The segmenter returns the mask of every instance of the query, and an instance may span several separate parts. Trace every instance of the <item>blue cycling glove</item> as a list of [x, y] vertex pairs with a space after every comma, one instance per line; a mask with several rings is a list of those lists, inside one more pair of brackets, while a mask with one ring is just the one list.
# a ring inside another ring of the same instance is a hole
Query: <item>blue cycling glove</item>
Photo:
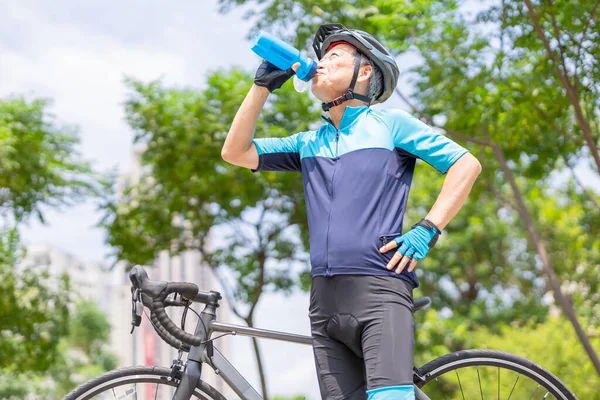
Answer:
[[396, 237], [394, 240], [399, 247], [398, 252], [405, 257], [411, 258], [418, 260], [425, 258], [429, 251], [435, 244], [441, 232], [434, 224], [425, 219], [414, 225], [405, 235]]

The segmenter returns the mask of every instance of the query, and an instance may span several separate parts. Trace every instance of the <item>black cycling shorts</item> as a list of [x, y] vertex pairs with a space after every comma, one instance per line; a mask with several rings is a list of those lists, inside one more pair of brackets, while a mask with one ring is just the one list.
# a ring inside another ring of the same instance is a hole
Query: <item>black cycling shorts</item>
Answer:
[[331, 277], [313, 276], [310, 298], [309, 314], [313, 339], [313, 349], [321, 394], [323, 399], [332, 400], [350, 399], [355, 400], [367, 398], [366, 390], [390, 386], [413, 384], [413, 362], [414, 332], [412, 284], [402, 279], [391, 276], [336, 275]]

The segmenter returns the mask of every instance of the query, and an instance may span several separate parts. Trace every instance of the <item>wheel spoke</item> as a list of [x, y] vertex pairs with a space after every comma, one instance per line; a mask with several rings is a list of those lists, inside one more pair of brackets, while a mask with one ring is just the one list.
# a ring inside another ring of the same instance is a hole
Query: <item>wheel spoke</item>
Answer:
[[500, 369], [499, 367], [497, 368], [498, 372], [498, 395], [497, 399], [500, 400]]
[[[433, 399], [482, 400], [566, 400], [574, 397], [567, 386], [549, 372], [533, 366], [531, 362], [516, 355], [488, 350], [473, 350], [468, 352], [457, 352], [443, 356], [419, 368], [420, 377], [423, 382], [420, 386]], [[551, 383], [550, 378], [556, 381]]]
[[461, 392], [463, 399], [464, 400], [465, 400], [465, 398], [461, 383], [460, 378], [458, 374], [458, 370], [455, 370]]
[[482, 389], [480, 376], [479, 372], [479, 368], [476, 368], [477, 372], [478, 379], [480, 391], [481, 397], [482, 400], [484, 400], [483, 397], [483, 393]]
[[536, 388], [536, 389], [529, 399], [530, 400], [533, 398], [539, 389], [540, 387], [540, 386], [539, 384]]
[[517, 377], [517, 378], [512, 388], [508, 398], [507, 400], [510, 400], [510, 396], [511, 397], [514, 390], [516, 386], [517, 382], [518, 382], [521, 375], [519, 374]]
[[[69, 399], [96, 400], [143, 400], [147, 399], [162, 400], [171, 399], [180, 381], [168, 379], [171, 371], [160, 367], [130, 367], [109, 372], [82, 385], [74, 390], [65, 397]], [[211, 400], [223, 398], [215, 389], [201, 381], [192, 392], [191, 399], [198, 400]]]

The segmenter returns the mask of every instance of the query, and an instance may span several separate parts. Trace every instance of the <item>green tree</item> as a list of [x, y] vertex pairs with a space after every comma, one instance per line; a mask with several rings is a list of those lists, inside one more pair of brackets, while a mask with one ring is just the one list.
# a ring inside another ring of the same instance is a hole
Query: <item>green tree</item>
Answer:
[[[289, 291], [307, 278], [305, 246], [307, 238], [301, 175], [264, 172], [254, 175], [249, 170], [229, 165], [221, 159], [222, 144], [236, 111], [252, 84], [250, 76], [237, 68], [227, 72], [217, 72], [210, 74], [206, 90], [165, 88], [158, 82], [144, 84], [134, 80], [127, 81], [132, 92], [126, 104], [127, 119], [135, 133], [135, 143], [144, 147], [141, 162], [144, 173], [138, 182], [130, 182], [128, 188], [107, 199], [103, 224], [117, 259], [148, 266], [164, 249], [174, 256], [186, 250], [196, 250], [221, 281], [234, 313], [251, 327], [262, 292], [276, 290]], [[318, 118], [317, 109], [307, 95], [295, 93], [290, 83], [271, 97], [257, 124], [256, 136], [286, 136], [309, 128], [309, 124]], [[264, 397], [267, 398], [266, 381], [258, 342], [254, 338], [253, 342]]]
[[[418, 263], [416, 270], [420, 285], [414, 296], [426, 295], [432, 297], [432, 309], [449, 311], [456, 319], [464, 319], [470, 327], [485, 326], [495, 329], [515, 321], [543, 321], [547, 313], [547, 306], [542, 303], [545, 289], [539, 268], [535, 268], [535, 252], [527, 251], [526, 238], [517, 224], [518, 217], [490, 187], [494, 187], [494, 176], [488, 168], [483, 172], [468, 201], [460, 212], [446, 228], [435, 247], [426, 258]], [[444, 177], [428, 165], [419, 162], [416, 169], [407, 209], [405, 229], [420, 220], [432, 206], [439, 193]]]
[[[600, 90], [597, 84], [600, 80], [600, 69], [598, 65], [600, 58], [600, 25], [597, 18], [599, 5], [597, 1], [590, 0], [566, 1], [562, 0], [548, 1], [525, 0], [524, 4], [520, 1], [507, 1], [492, 11], [501, 13], [503, 21], [513, 37], [516, 48], [536, 53], [550, 65], [563, 90], [563, 94], [568, 100], [572, 108], [572, 115], [579, 128], [579, 133], [591, 155], [597, 169], [600, 174], [600, 153], [598, 149], [598, 141], [600, 137], [598, 122], [600, 118]], [[521, 29], [524, 25], [529, 28], [526, 32]]]
[[78, 349], [94, 361], [98, 361], [103, 362], [103, 354], [106, 344], [108, 344], [110, 339], [110, 324], [105, 314], [99, 310], [97, 304], [86, 299], [77, 303], [69, 325], [69, 342], [71, 346]]
[[75, 128], [60, 124], [48, 110], [50, 103], [45, 100], [28, 100], [22, 97], [0, 98], [0, 333], [0, 371], [0, 397], [5, 398], [12, 396], [20, 398], [31, 390], [27, 377], [34, 377], [45, 373], [62, 360], [62, 341], [68, 332], [69, 304], [71, 299], [69, 279], [65, 276], [51, 276], [46, 268], [37, 265], [19, 266], [24, 256], [18, 229], [19, 225], [33, 216], [44, 222], [44, 210], [59, 209], [72, 205], [95, 193], [99, 176], [91, 170], [90, 165], [81, 159], [76, 150], [78, 143]]
[[95, 303], [88, 301], [79, 301], [74, 306], [74, 311], [69, 315], [68, 324], [68, 334], [62, 336], [57, 346], [58, 354], [51, 366], [42, 372], [29, 370], [22, 373], [15, 373], [8, 371], [0, 372], [0, 398], [19, 399], [31, 395], [41, 399], [54, 399], [61, 398], [77, 385], [116, 367], [117, 363], [116, 356], [107, 350], [109, 341], [110, 327], [106, 315], [99, 311]]
[[[531, 360], [557, 376], [581, 399], [600, 399], [600, 381], [591, 377], [594, 373], [593, 364], [582, 362], [586, 352], [582, 347], [575, 332], [569, 328], [570, 321], [563, 317], [550, 317], [541, 323], [533, 321], [522, 324], [505, 325], [499, 330], [491, 330], [484, 326], [480, 326], [474, 329], [470, 326], [469, 321], [463, 318], [444, 318], [436, 310], [429, 310], [418, 316], [418, 324], [416, 331], [415, 365], [422, 365], [438, 357], [463, 348], [483, 348], [506, 351]], [[424, 391], [432, 398], [460, 398], [460, 391], [455, 376], [448, 376], [442, 381]], [[470, 378], [466, 370], [461, 373], [461, 381], [464, 385], [465, 394], [472, 393], [479, 397], [479, 387], [469, 392], [468, 385], [477, 384], [478, 380], [475, 370], [469, 372], [473, 374]], [[502, 392], [506, 398], [518, 376], [502, 372], [501, 377]], [[496, 390], [497, 375], [482, 381], [495, 384], [484, 385], [484, 389]], [[594, 347], [600, 347], [600, 341], [597, 335], [593, 338]], [[484, 398], [496, 398], [495, 393], [484, 393]], [[481, 367], [482, 379], [486, 370]], [[533, 389], [527, 396], [533, 394]]]
[[[303, 47], [318, 25], [325, 22], [339, 22], [353, 28], [364, 29], [382, 38], [393, 51], [399, 53], [409, 49], [421, 58], [422, 64], [404, 74], [411, 76], [416, 89], [411, 99], [399, 89], [398, 94], [413, 110], [433, 125], [438, 125], [456, 140], [475, 144], [483, 155], [484, 170], [491, 166], [504, 183], [506, 201], [517, 214], [526, 234], [529, 249], [534, 250], [543, 270], [547, 285], [571, 322], [595, 367], [600, 375], [600, 362], [585, 331], [578, 320], [571, 299], [563, 293], [555, 261], [549, 254], [550, 248], [563, 248], [571, 244], [566, 242], [550, 244], [533, 215], [531, 205], [519, 176], [535, 180], [551, 179], [552, 172], [590, 153], [596, 161], [598, 105], [598, 26], [594, 18], [597, 11], [597, 1], [578, 1], [574, 7], [561, 2], [530, 2], [505, 1], [491, 5], [473, 19], [463, 12], [456, 1], [424, 1], [385, 0], [347, 4], [329, 2], [326, 8], [315, 7], [304, 1], [271, 0], [260, 4], [250, 15], [255, 17], [258, 27], [278, 32], [295, 32], [295, 43]], [[255, 1], [221, 0], [223, 12], [235, 5], [260, 3]], [[597, 205], [597, 196], [587, 193]], [[295, 15], [305, 16], [294, 22]]]
[[0, 235], [0, 330], [2, 334], [0, 338], [1, 369], [8, 372], [45, 371], [59, 358], [58, 343], [67, 332], [69, 292], [70, 286], [67, 276], [51, 278], [47, 270], [40, 270], [35, 267], [26, 267], [16, 272], [15, 267], [21, 260], [22, 252], [17, 231], [13, 229]]
[[[60, 345], [62, 357], [48, 372], [49, 377], [37, 377], [37, 392], [42, 393], [46, 392], [49, 397], [54, 398], [62, 397], [76, 386], [81, 383], [99, 375], [104, 372], [114, 369], [117, 365], [117, 357], [108, 350], [110, 339], [110, 326], [107, 316], [99, 310], [96, 303], [86, 300], [81, 300], [76, 303], [73, 311], [69, 319], [69, 334], [62, 339]], [[47, 384], [49, 379], [53, 384]]]
[[49, 367], [57, 355], [56, 347], [60, 338], [66, 331], [68, 292], [68, 281], [65, 277], [53, 282], [46, 271], [33, 268], [24, 268], [19, 272], [15, 268], [23, 256], [16, 224], [34, 214], [43, 222], [42, 207], [59, 208], [79, 201], [94, 189], [91, 170], [88, 164], [78, 159], [75, 147], [78, 142], [72, 127], [60, 126], [48, 111], [49, 102], [41, 100], [28, 101], [18, 96], [0, 100], [0, 249], [2, 254], [0, 258], [0, 305], [0, 331], [7, 332], [0, 337], [0, 347], [3, 351], [2, 367], [11, 370], [23, 371], [30, 370], [43, 371]]
[[[579, 322], [571, 299], [563, 293], [555, 262], [549, 252], [551, 248], [570, 246], [569, 242], [549, 244], [534, 216], [528, 196], [531, 192], [520, 183], [519, 175], [535, 180], [551, 179], [551, 174], [582, 151], [571, 121], [567, 98], [559, 92], [547, 72], [548, 66], [535, 52], [527, 52], [513, 46], [511, 32], [501, 25], [499, 30], [484, 38], [461, 17], [441, 22], [439, 30], [418, 39], [425, 62], [418, 70], [416, 99], [420, 107], [408, 102], [416, 111], [433, 122], [436, 118], [445, 120], [443, 127], [451, 136], [485, 147], [497, 164], [510, 192], [511, 203], [525, 229], [530, 248], [535, 250], [543, 268], [547, 286], [572, 324], [597, 371], [600, 375], [600, 362], [586, 331]], [[488, 14], [482, 13], [483, 20], [489, 23]], [[494, 45], [490, 38], [496, 38], [500, 45]]]
[[557, 272], [562, 276], [562, 285], [566, 294], [576, 307], [578, 315], [582, 316], [587, 322], [586, 330], [592, 336], [599, 334], [595, 327], [599, 326], [600, 310], [599, 270], [600, 266], [600, 233], [599, 229], [600, 215], [596, 210], [595, 203], [572, 181], [558, 187], [541, 187], [537, 185], [529, 189], [528, 196], [529, 203], [538, 225], [543, 239], [548, 245], [549, 258], [562, 261], [557, 264]]
[[48, 110], [50, 101], [38, 99], [29, 101], [21, 97], [11, 97], [6, 99], [0, 99], [0, 215], [5, 221], [19, 221], [33, 215], [43, 222], [43, 208], [59, 209], [76, 203], [94, 192], [98, 176], [93, 173], [88, 163], [81, 160], [76, 147], [79, 141], [74, 127], [60, 124]]

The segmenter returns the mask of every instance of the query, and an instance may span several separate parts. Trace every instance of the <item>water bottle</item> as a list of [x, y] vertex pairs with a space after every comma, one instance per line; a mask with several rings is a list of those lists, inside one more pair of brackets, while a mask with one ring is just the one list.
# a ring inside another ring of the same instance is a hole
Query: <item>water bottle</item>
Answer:
[[[299, 62], [300, 64], [295, 76], [294, 85], [299, 92], [304, 90], [299, 90], [301, 82], [297, 82], [297, 78], [305, 82], [309, 82], [316, 72], [317, 66], [317, 62], [309, 58], [302, 55], [299, 50], [278, 38], [264, 31], [259, 31], [255, 36], [253, 40], [251, 49], [258, 55], [269, 62], [282, 70], [288, 70], [294, 63]], [[307, 85], [305, 83], [304, 91]]]

